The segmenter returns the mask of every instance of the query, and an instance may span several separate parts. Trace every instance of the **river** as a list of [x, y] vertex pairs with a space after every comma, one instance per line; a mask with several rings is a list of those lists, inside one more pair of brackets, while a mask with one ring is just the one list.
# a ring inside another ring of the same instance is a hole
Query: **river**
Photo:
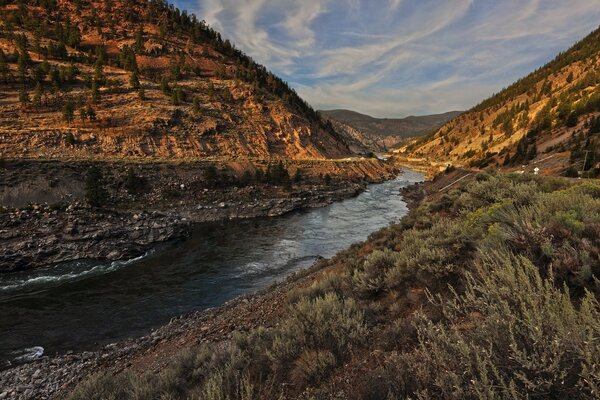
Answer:
[[75, 351], [91, 350], [123, 338], [141, 335], [179, 315], [220, 305], [239, 295], [258, 290], [299, 270], [309, 267], [319, 257], [330, 257], [354, 243], [365, 240], [369, 234], [402, 218], [408, 211], [398, 189], [423, 180], [423, 174], [408, 170], [395, 180], [369, 186], [368, 190], [354, 198], [339, 202], [325, 208], [297, 211], [281, 217], [228, 221], [197, 225], [190, 240], [163, 245], [139, 259], [110, 263], [82, 261], [31, 272], [0, 276], [0, 366], [46, 355]]

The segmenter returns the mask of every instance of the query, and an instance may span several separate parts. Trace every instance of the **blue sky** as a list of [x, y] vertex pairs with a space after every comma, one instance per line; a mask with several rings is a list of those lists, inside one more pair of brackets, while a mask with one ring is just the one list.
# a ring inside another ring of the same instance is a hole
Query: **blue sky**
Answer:
[[318, 109], [346, 108], [380, 117], [398, 117], [467, 109], [548, 61], [596, 28], [600, 22], [600, 0], [175, 0], [178, 7], [195, 13], [228, 38], [249, 55], [289, 82], [305, 99]]

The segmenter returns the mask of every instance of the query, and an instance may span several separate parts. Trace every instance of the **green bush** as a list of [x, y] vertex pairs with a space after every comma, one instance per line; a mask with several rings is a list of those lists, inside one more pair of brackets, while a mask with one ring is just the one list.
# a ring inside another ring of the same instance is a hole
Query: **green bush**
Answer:
[[465, 293], [461, 295], [457, 294], [450, 301], [443, 301], [443, 320], [436, 324], [424, 317], [418, 323], [419, 345], [412, 351], [388, 357], [388, 366], [399, 375], [394, 385], [398, 395], [420, 398], [461, 399], [512, 399], [516, 398], [583, 399], [598, 398], [600, 367], [596, 359], [600, 351], [600, 315], [598, 301], [589, 293], [582, 297], [578, 306], [574, 305], [568, 290], [555, 287], [552, 278], [544, 279], [534, 265], [525, 258], [499, 254], [480, 265], [476, 274], [469, 277]]
[[334, 354], [340, 360], [351, 351], [354, 345], [360, 343], [365, 339], [367, 328], [364, 322], [364, 314], [353, 299], [343, 300], [331, 292], [313, 300], [303, 299], [291, 307], [290, 314], [275, 333], [272, 346], [268, 351], [269, 355], [277, 369], [286, 369], [296, 361], [302, 352], [309, 350], [327, 350]]
[[396, 262], [400, 261], [400, 254], [389, 249], [382, 250], [376, 250], [367, 257], [362, 268], [355, 271], [352, 280], [353, 287], [362, 297], [369, 297], [381, 293], [385, 286], [385, 273], [395, 266]]
[[414, 229], [404, 232], [403, 238], [396, 246], [398, 253], [394, 267], [385, 274], [385, 283], [388, 288], [405, 288], [409, 285], [444, 288], [450, 283], [456, 280], [469, 264], [470, 256], [475, 251], [474, 242], [479, 232], [474, 228], [467, 229], [463, 223], [449, 219], [441, 219], [429, 229], [420, 230]]

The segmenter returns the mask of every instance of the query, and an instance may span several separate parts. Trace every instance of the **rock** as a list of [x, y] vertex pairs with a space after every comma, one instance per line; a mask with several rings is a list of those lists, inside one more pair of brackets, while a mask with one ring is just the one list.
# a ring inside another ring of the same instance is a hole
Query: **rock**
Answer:
[[116, 260], [120, 258], [121, 253], [117, 250], [114, 250], [112, 251], [105, 257], [109, 260]]
[[0, 399], [4, 399], [8, 398], [8, 392], [4, 391], [5, 392], [0, 393]]

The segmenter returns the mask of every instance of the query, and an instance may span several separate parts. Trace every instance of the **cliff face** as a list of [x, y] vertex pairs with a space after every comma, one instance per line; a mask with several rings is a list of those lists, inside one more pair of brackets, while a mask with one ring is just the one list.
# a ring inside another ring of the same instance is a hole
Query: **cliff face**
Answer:
[[282, 81], [235, 48], [202, 22], [160, 1], [40, 1], [26, 2], [4, 1], [0, 5], [0, 156], [7, 158], [207, 158], [224, 159], [249, 158], [321, 159], [343, 157], [353, 154], [331, 126], [320, 119], [316, 112]]
[[415, 157], [423, 157], [430, 160], [475, 167], [495, 166], [510, 169], [536, 164], [545, 173], [563, 173], [576, 176], [578, 172], [593, 176], [598, 174], [597, 164], [600, 160], [600, 127], [597, 116], [600, 110], [600, 30], [594, 32], [554, 60], [468, 111], [421, 140], [417, 140], [402, 150], [405, 154]]

